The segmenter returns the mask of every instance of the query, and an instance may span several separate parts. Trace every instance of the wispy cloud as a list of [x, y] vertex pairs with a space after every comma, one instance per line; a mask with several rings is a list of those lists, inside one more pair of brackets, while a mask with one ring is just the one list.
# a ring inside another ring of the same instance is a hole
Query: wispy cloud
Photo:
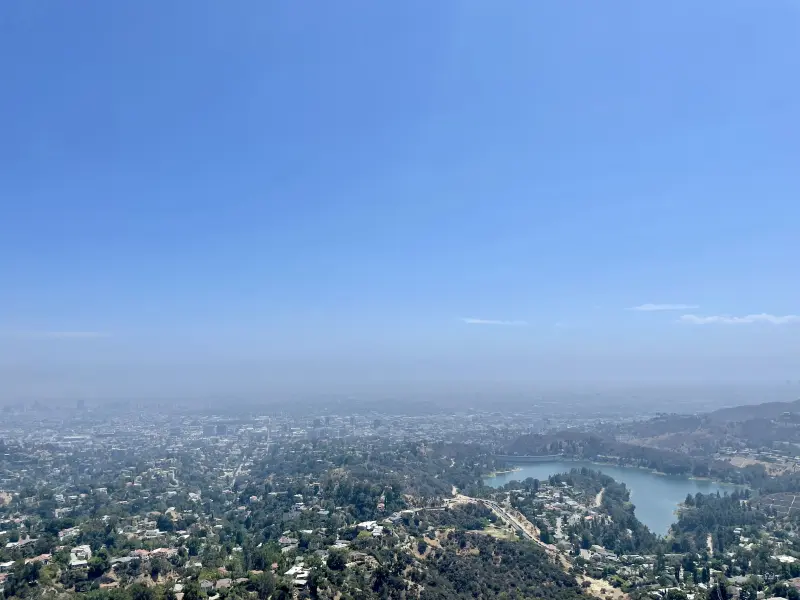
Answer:
[[689, 310], [698, 308], [698, 305], [680, 304], [662, 304], [648, 303], [637, 306], [628, 308], [628, 310], [648, 312], [659, 311]]
[[492, 319], [470, 318], [461, 318], [462, 322], [475, 325], [486, 325], [509, 326], [526, 326], [529, 324], [525, 321], [515, 320], [498, 320]]
[[97, 331], [31, 331], [27, 332], [20, 332], [12, 335], [15, 337], [30, 339], [84, 339], [105, 338], [110, 337], [110, 333]]
[[692, 314], [682, 315], [679, 320], [681, 322], [699, 325], [718, 324], [742, 324], [765, 323], [775, 325], [779, 325], [795, 323], [800, 323], [800, 315], [784, 315], [780, 316], [770, 314], [763, 313], [741, 316], [718, 315], [704, 316], [700, 316]]

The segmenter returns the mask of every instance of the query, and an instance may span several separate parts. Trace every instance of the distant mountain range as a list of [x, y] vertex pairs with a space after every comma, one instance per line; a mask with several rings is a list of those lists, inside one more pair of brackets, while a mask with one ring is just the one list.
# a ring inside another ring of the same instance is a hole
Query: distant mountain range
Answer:
[[[764, 449], [770, 451], [789, 444], [800, 447], [800, 400], [789, 402], [771, 402], [727, 408], [694, 415], [662, 414], [651, 419], [603, 427], [591, 432], [572, 430], [525, 435], [509, 442], [502, 450], [505, 459], [513, 461], [512, 456], [562, 455], [566, 457], [617, 462], [626, 465], [644, 466], [665, 473], [716, 477], [739, 483], [752, 483], [770, 476], [794, 471], [794, 467], [777, 460], [765, 462], [751, 458], [751, 451]], [[742, 453], [730, 453], [731, 448]]]
[[714, 423], [721, 423], [738, 422], [753, 419], [775, 419], [780, 417], [787, 413], [800, 413], [800, 399], [790, 402], [770, 402], [753, 405], [746, 405], [720, 409], [707, 414], [708, 419]]

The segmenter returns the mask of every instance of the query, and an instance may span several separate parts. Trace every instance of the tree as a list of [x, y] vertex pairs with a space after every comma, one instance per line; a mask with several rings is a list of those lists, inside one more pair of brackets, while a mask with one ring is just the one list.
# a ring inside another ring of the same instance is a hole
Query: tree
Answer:
[[190, 556], [198, 556], [201, 544], [199, 539], [195, 537], [191, 537], [188, 541], [187, 545], [187, 549]]
[[150, 567], [151, 565], [150, 573], [153, 580], [157, 580], [160, 574], [164, 573], [168, 573], [170, 570], [170, 564], [164, 559], [159, 557], [151, 560]]
[[590, 534], [588, 531], [584, 530], [581, 535], [581, 540], [580, 544], [582, 549], [589, 549], [592, 544], [592, 539]]
[[257, 576], [254, 582], [259, 600], [267, 600], [275, 590], [275, 581], [274, 576], [270, 573], [262, 573]]
[[95, 579], [103, 575], [110, 567], [110, 562], [107, 551], [102, 549], [90, 559], [88, 563], [88, 574], [91, 579]]
[[703, 583], [708, 584], [710, 580], [710, 569], [707, 565], [702, 568], [701, 575], [701, 579]]
[[757, 590], [755, 586], [750, 582], [746, 582], [742, 587], [740, 591], [739, 600], [757, 600]]
[[724, 581], [719, 581], [712, 589], [709, 595], [709, 600], [728, 600], [727, 588]]
[[776, 597], [787, 598], [788, 591], [788, 587], [786, 583], [782, 582], [778, 582], [773, 588], [771, 593], [772, 597]]
[[169, 532], [173, 530], [173, 523], [171, 519], [167, 516], [162, 514], [163, 515], [159, 515], [156, 521], [157, 528], [161, 531]]
[[133, 584], [128, 590], [130, 594], [131, 600], [156, 600], [156, 595], [154, 590], [144, 585], [140, 584]]
[[346, 559], [344, 554], [340, 552], [331, 552], [327, 559], [327, 566], [332, 570], [337, 571], [341, 571], [345, 569], [346, 565]]
[[656, 557], [654, 564], [654, 574], [658, 575], [664, 573], [666, 564], [665, 559], [663, 552], [659, 550]]
[[197, 580], [191, 580], [185, 585], [184, 590], [184, 596], [183, 600], [201, 600], [204, 596], [202, 591]]
[[283, 582], [277, 587], [273, 596], [273, 600], [289, 600], [292, 596], [292, 587], [287, 583]]

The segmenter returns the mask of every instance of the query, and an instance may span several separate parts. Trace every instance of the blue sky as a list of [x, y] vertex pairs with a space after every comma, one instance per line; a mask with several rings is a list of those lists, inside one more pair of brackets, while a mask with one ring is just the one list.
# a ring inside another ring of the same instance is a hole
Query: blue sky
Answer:
[[415, 381], [534, 383], [540, 380], [797, 380], [800, 361], [800, 166], [800, 42], [796, 28], [800, 9], [795, 1], [619, 2], [380, 2], [19, 2], [0, 6], [0, 204], [0, 393], [10, 397], [147, 394], [260, 393], [279, 383], [287, 388]]

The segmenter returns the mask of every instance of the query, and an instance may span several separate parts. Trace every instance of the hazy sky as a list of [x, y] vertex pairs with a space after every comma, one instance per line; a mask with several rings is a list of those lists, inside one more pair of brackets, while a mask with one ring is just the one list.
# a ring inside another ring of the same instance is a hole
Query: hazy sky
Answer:
[[675, 2], [479, 2], [475, 1], [335, 2], [34, 2], [10, 0], [0, 8], [0, 397], [258, 392], [276, 385], [301, 388], [426, 381], [525, 383], [539, 381], [800, 379], [800, 162], [800, 6], [795, 0]]

